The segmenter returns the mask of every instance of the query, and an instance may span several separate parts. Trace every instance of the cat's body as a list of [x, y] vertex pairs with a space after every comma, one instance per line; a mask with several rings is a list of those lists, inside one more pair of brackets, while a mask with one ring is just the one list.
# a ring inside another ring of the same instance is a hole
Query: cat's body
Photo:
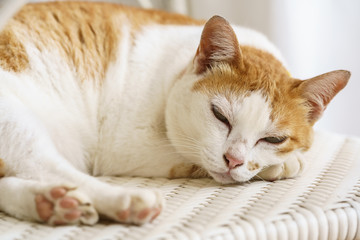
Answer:
[[347, 71], [337, 71], [315, 78], [306, 84], [289, 76], [276, 49], [263, 35], [248, 29], [234, 27], [235, 35], [229, 24], [221, 17], [213, 17], [204, 27], [202, 22], [181, 16], [129, 8], [108, 4], [70, 3], [28, 4], [9, 23], [0, 36], [0, 177], [0, 209], [19, 218], [48, 222], [52, 224], [79, 223], [93, 224], [97, 221], [99, 213], [120, 222], [144, 223], [157, 216], [163, 205], [161, 197], [155, 191], [126, 189], [107, 185], [90, 176], [197, 177], [211, 176], [221, 183], [243, 182], [257, 176], [270, 180], [296, 176], [303, 165], [302, 154], [311, 146], [312, 132], [311, 127], [334, 95], [344, 87], [349, 77]]

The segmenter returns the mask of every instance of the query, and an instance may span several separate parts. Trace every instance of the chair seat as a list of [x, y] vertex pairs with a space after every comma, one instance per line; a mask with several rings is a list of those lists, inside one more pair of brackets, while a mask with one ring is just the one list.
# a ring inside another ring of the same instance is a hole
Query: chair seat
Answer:
[[273, 182], [257, 181], [235, 185], [221, 185], [210, 179], [178, 179], [172, 180], [160, 178], [153, 179], [141, 178], [124, 178], [102, 177], [101, 180], [117, 185], [160, 189], [166, 199], [166, 207], [161, 215], [152, 223], [141, 226], [131, 226], [102, 221], [94, 226], [75, 226], [53, 227], [40, 224], [21, 221], [0, 213], [0, 239], [102, 239], [235, 239], [360, 239], [360, 139], [327, 133], [317, 133], [312, 147], [306, 157], [307, 161], [305, 169], [301, 177]]

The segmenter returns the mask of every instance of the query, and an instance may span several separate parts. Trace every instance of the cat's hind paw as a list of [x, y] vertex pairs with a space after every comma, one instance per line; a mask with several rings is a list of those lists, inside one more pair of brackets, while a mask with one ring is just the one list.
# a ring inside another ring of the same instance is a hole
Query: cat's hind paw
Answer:
[[102, 206], [106, 208], [102, 213], [107, 216], [116, 221], [123, 223], [136, 224], [138, 225], [150, 222], [156, 218], [161, 212], [164, 207], [164, 202], [162, 197], [160, 193], [155, 190], [150, 190], [142, 189], [140, 190], [129, 190], [121, 191], [109, 198], [107, 200], [106, 206]]
[[144, 190], [137, 192], [137, 191], [124, 197], [123, 201], [127, 202], [124, 205], [124, 209], [116, 212], [117, 221], [127, 223], [139, 224], [143, 224], [147, 222], [150, 222], [156, 218], [160, 214], [163, 207], [163, 201], [161, 195], [157, 191]]
[[53, 187], [47, 190], [41, 194], [37, 194], [35, 198], [36, 208], [38, 214], [41, 220], [51, 225], [78, 224], [86, 224], [91, 225], [96, 223], [99, 219], [98, 214], [95, 209], [92, 205], [91, 201], [84, 195], [76, 189], [72, 189], [67, 187], [60, 186], [58, 187]]

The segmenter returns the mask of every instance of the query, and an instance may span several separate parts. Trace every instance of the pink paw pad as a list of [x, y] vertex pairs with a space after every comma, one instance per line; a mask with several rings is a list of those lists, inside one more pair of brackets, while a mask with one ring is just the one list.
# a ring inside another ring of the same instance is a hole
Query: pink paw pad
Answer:
[[121, 211], [117, 213], [118, 219], [121, 222], [131, 222], [140, 223], [152, 221], [159, 216], [161, 212], [161, 208], [146, 208], [138, 212], [134, 211], [133, 212], [129, 209]]
[[40, 194], [36, 195], [35, 200], [36, 205], [36, 209], [41, 220], [50, 224], [53, 225], [76, 224], [80, 222], [87, 224], [94, 224], [98, 219], [97, 213], [94, 209], [89, 202], [82, 202], [70, 195], [74, 195], [74, 191], [64, 187], [53, 187], [48, 193]]
[[116, 215], [118, 215], [119, 221], [121, 221], [126, 222], [130, 216], [130, 210], [128, 209], [126, 210], [121, 211]]
[[53, 207], [55, 206], [42, 195], [37, 195], [35, 199], [36, 204], [36, 208], [39, 215], [42, 220], [46, 221], [51, 217], [53, 213]]
[[66, 195], [67, 191], [65, 188], [61, 187], [56, 187], [52, 189], [51, 189], [50, 193], [53, 198], [55, 199], [60, 198]]

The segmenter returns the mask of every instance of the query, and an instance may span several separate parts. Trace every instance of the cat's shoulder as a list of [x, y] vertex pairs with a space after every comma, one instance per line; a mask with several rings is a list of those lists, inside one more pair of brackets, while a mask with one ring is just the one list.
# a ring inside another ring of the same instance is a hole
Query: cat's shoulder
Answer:
[[15, 16], [11, 19], [0, 33], [0, 67], [6, 71], [17, 72], [21, 72], [29, 68], [30, 64], [28, 53], [29, 45], [33, 48], [40, 54], [47, 49], [56, 50], [78, 68], [84, 65], [79, 59], [99, 59], [97, 66], [101, 66], [99, 70], [92, 66], [85, 68], [85, 72], [101, 71], [107, 68], [108, 62], [115, 58], [116, 49], [123, 35], [129, 36], [124, 31], [130, 31], [132, 36], [148, 26], [159, 25], [202, 25], [204, 21], [194, 19], [183, 15], [165, 12], [158, 10], [150, 10], [111, 3], [87, 2], [41, 2], [39, 3], [30, 3], [23, 6]]
[[156, 24], [187, 25], [201, 25], [206, 22], [203, 20], [198, 20], [184, 15], [153, 9], [146, 9], [113, 3], [101, 2], [46, 2], [42, 3], [30, 3], [25, 5], [17, 14], [14, 18], [20, 21], [31, 19], [35, 21], [38, 19], [42, 21], [47, 20], [54, 20], [57, 22], [66, 24], [65, 20], [72, 21], [76, 20], [79, 25], [82, 20], [86, 21], [90, 19], [94, 22], [96, 21], [100, 24], [105, 21], [111, 21], [113, 17], [117, 18], [120, 16], [125, 17], [132, 23], [134, 27], [139, 27], [143, 25]]

